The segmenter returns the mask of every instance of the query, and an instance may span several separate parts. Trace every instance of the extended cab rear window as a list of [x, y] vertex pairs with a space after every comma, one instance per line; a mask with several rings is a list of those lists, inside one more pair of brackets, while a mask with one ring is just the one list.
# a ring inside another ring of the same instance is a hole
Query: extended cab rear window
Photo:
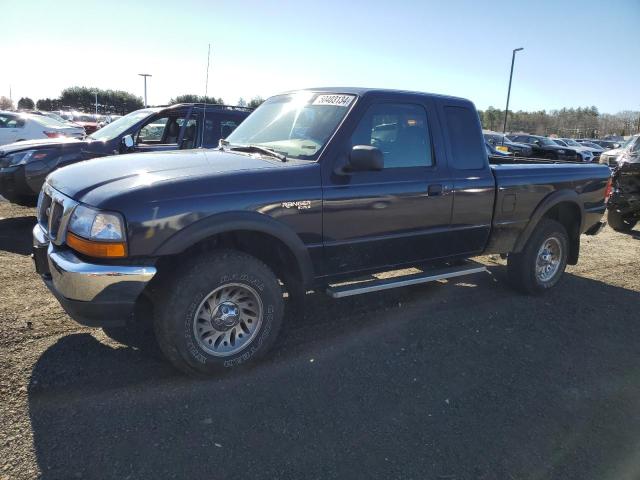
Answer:
[[479, 121], [476, 113], [464, 107], [446, 106], [444, 108], [449, 137], [452, 156], [451, 163], [454, 168], [460, 170], [472, 170], [483, 169], [487, 163], [486, 152], [484, 146], [479, 135]]

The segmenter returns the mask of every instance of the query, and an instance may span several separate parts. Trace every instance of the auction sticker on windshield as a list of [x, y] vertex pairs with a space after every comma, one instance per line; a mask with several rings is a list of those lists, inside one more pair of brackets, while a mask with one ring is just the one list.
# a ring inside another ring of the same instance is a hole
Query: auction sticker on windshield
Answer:
[[348, 107], [356, 96], [352, 95], [344, 95], [328, 94], [318, 95], [311, 105], [328, 105], [333, 106]]

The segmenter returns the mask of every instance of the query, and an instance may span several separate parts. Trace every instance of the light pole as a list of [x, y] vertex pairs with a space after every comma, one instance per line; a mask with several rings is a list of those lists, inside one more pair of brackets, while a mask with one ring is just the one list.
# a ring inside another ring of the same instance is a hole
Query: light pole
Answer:
[[503, 145], [504, 143], [504, 136], [506, 133], [507, 120], [509, 105], [510, 95], [512, 80], [514, 65], [516, 52], [524, 50], [520, 47], [513, 50], [509, 82], [507, 99], [504, 119], [503, 130]]
[[151, 74], [141, 73], [137, 75], [144, 77], [144, 103], [145, 109], [147, 106], [147, 77], [151, 77], [152, 76]]

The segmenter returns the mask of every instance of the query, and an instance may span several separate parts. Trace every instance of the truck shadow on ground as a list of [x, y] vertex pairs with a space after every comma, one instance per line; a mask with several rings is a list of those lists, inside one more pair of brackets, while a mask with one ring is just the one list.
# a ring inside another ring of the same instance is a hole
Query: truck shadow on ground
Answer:
[[0, 250], [21, 255], [31, 255], [31, 232], [37, 221], [35, 216], [25, 216], [23, 217], [12, 217], [0, 219]]
[[635, 461], [640, 429], [637, 407], [640, 400], [640, 350], [638, 346], [640, 294], [569, 274], [559, 288], [542, 297], [525, 297], [508, 290], [502, 267], [495, 267], [490, 275], [478, 275], [447, 285], [435, 284], [334, 301], [322, 295], [310, 295], [306, 315], [289, 319], [273, 354], [259, 365], [205, 381], [195, 381], [179, 375], [150, 348], [107, 345], [88, 333], [65, 336], [45, 351], [34, 367], [28, 393], [34, 446], [43, 478], [188, 478], [196, 476], [235, 478], [565, 478], [637, 478], [640, 467]]

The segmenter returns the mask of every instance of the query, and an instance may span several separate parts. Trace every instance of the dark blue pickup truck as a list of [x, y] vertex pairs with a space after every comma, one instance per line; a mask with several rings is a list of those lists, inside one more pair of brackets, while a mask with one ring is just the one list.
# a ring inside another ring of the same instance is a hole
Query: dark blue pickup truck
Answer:
[[[488, 157], [475, 106], [465, 99], [413, 92], [350, 88], [302, 90], [271, 97], [216, 148], [140, 154], [98, 159], [62, 168], [49, 175], [39, 198], [38, 223], [33, 232], [36, 269], [70, 315], [83, 325], [114, 326], [129, 320], [136, 304], [148, 298], [154, 306], [154, 327], [161, 349], [172, 363], [187, 373], [205, 375], [255, 359], [267, 351], [280, 330], [285, 306], [310, 290], [323, 291], [336, 298], [484, 271], [483, 266], [468, 259], [488, 252], [508, 255], [508, 273], [514, 286], [523, 292], [538, 293], [555, 286], [567, 265], [578, 262], [581, 233], [595, 234], [601, 228], [610, 173], [606, 166]], [[420, 273], [377, 279], [374, 274], [406, 267], [420, 268]], [[369, 280], [351, 282], [366, 275]]]

